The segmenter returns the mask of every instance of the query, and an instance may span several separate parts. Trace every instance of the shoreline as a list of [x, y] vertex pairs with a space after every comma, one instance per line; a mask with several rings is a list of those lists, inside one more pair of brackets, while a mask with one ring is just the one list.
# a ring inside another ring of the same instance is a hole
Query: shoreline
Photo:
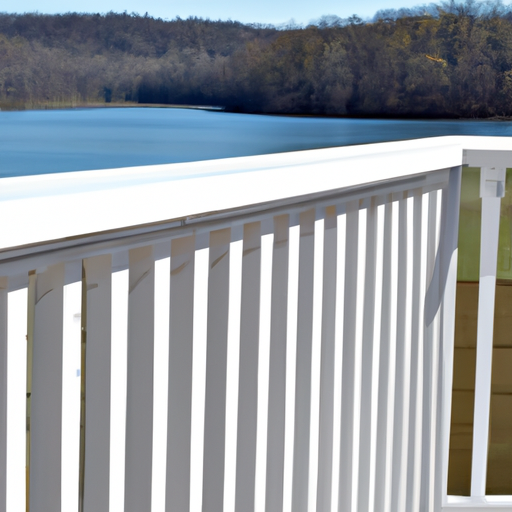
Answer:
[[68, 103], [63, 102], [61, 103], [54, 103], [24, 106], [20, 108], [0, 106], [0, 111], [7, 112], [32, 111], [45, 110], [58, 110], [81, 109], [106, 108], [168, 108], [213, 111], [218, 112], [223, 112], [227, 109], [222, 106], [209, 105], [169, 104], [160, 104], [128, 102], [102, 103], [76, 103], [72, 102]]
[[477, 118], [473, 117], [426, 116], [392, 115], [384, 115], [380, 114], [372, 115], [330, 115], [299, 113], [257, 112], [244, 112], [229, 108], [225, 106], [211, 105], [174, 104], [154, 103], [118, 102], [102, 103], [98, 102], [84, 103], [66, 102], [53, 103], [32, 105], [18, 107], [14, 106], [0, 107], [0, 112], [13, 112], [47, 110], [64, 110], [81, 109], [110, 108], [160, 108], [179, 109], [200, 110], [214, 112], [221, 112], [239, 114], [283, 117], [302, 118], [343, 119], [399, 120], [422, 121], [452, 121], [456, 120], [467, 121], [481, 121], [508, 122], [512, 121], [512, 116], [502, 116], [498, 115]]

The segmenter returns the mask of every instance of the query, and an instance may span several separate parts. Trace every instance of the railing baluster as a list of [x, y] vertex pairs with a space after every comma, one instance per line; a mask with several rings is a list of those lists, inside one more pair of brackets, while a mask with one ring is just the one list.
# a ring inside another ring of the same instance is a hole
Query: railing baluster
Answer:
[[379, 376], [377, 418], [376, 466], [375, 481], [375, 503], [382, 512], [390, 512], [391, 473], [392, 469], [394, 387], [395, 352], [397, 288], [396, 284], [398, 269], [397, 246], [398, 242], [397, 221], [397, 202], [391, 202], [391, 195], [384, 209], [383, 269], [379, 363]]
[[374, 511], [381, 508], [381, 503], [377, 503], [375, 497], [376, 493], [377, 475], [378, 422], [379, 390], [381, 346], [382, 311], [384, 268], [385, 204], [381, 204], [377, 207], [376, 220], [376, 242], [375, 257], [376, 261], [375, 280], [375, 305], [373, 335], [373, 357], [372, 396], [372, 423], [371, 436], [373, 447], [370, 455], [369, 476], [368, 488], [370, 495], [368, 505], [369, 511]]
[[171, 240], [170, 291], [169, 342], [168, 416], [166, 491], [166, 512], [188, 512], [190, 505], [191, 432], [192, 377], [194, 289], [195, 255], [195, 235]]
[[29, 467], [29, 509], [41, 512], [59, 512], [61, 508], [61, 444], [62, 422], [62, 363], [64, 263], [50, 267], [42, 273], [36, 275], [33, 281], [35, 287], [34, 294], [29, 294], [33, 301], [29, 308], [33, 311], [31, 330], [33, 334], [32, 355], [31, 394], [30, 398], [29, 439], [30, 452]]
[[203, 473], [203, 501], [202, 508], [203, 512], [223, 512], [224, 477], [226, 390], [227, 347], [228, 314], [229, 298], [229, 254], [231, 235], [231, 228], [210, 232], [208, 293], [206, 382], [204, 444]]
[[130, 250], [129, 260], [128, 337], [127, 375], [126, 439], [125, 480], [125, 512], [136, 512], [151, 510], [151, 493], [153, 422], [153, 368], [154, 346], [154, 265], [153, 248], [149, 246]]
[[365, 270], [364, 311], [362, 346], [361, 400], [360, 440], [359, 459], [358, 492], [357, 511], [362, 512], [369, 512], [373, 493], [371, 486], [371, 460], [374, 447], [374, 440], [372, 436], [374, 418], [372, 414], [373, 398], [373, 381], [375, 372], [374, 363], [374, 337], [376, 270], [377, 216], [377, 209], [374, 198], [367, 212]]
[[[155, 291], [154, 358], [153, 381], [153, 439], [152, 462], [152, 512], [164, 512], [166, 504], [166, 489], [168, 438], [169, 367], [170, 295], [171, 263], [170, 253], [171, 243], [166, 239], [164, 242], [154, 246], [155, 256]], [[186, 389], [186, 380], [183, 385]], [[193, 346], [189, 346], [190, 352]]]
[[111, 334], [111, 303], [112, 299], [111, 270], [111, 256], [107, 254], [83, 260], [82, 302], [82, 379], [81, 440], [80, 509], [86, 512], [94, 512], [100, 510], [108, 510], [109, 504], [110, 438]]
[[255, 500], [256, 443], [257, 435], [258, 371], [259, 341], [260, 303], [261, 257], [261, 227], [259, 222], [244, 225], [243, 257], [242, 264], [242, 284], [241, 307], [239, 383], [238, 406], [236, 474], [235, 512], [250, 512], [254, 510]]
[[[432, 498], [432, 508], [436, 511], [441, 509], [446, 491], [443, 469], [443, 416], [442, 412], [443, 400], [443, 391], [442, 387], [443, 377], [443, 353], [441, 339], [441, 332], [443, 321], [442, 315], [439, 311], [427, 331], [432, 340], [432, 364], [433, 368], [432, 381], [432, 416], [431, 420], [432, 428], [432, 487], [433, 491]], [[435, 209], [432, 228], [434, 241], [434, 255], [431, 267], [431, 282], [437, 281], [438, 286], [440, 286], [440, 277], [435, 275], [435, 267], [438, 253], [441, 248], [441, 237], [443, 218], [443, 208], [445, 204], [445, 190], [437, 190], [435, 194]], [[446, 439], [447, 447], [450, 441]], [[430, 280], [427, 285], [430, 286]]]
[[415, 190], [413, 198], [413, 222], [412, 293], [411, 354], [410, 388], [409, 425], [409, 438], [406, 505], [406, 510], [418, 510], [419, 504], [421, 477], [421, 451], [422, 423], [421, 419], [423, 362], [423, 298], [425, 293], [423, 273], [425, 248], [423, 241], [422, 203], [423, 199], [421, 190]]
[[335, 337], [337, 265], [337, 225], [336, 206], [325, 208], [324, 232], [323, 276], [322, 322], [322, 336], [320, 379], [320, 407], [318, 461], [317, 497], [317, 512], [331, 512], [332, 482], [333, 415], [334, 385]]
[[194, 260], [194, 295], [192, 367], [191, 446], [190, 462], [191, 466], [190, 477], [191, 481], [190, 504], [190, 511], [195, 512], [201, 510], [203, 482], [203, 467], [204, 445], [206, 380], [207, 342], [208, 281], [209, 261], [209, 251], [208, 247], [209, 239], [209, 232], [201, 235], [196, 235], [196, 248]]
[[299, 282], [297, 320], [297, 343], [295, 409], [292, 498], [292, 512], [306, 512], [308, 507], [309, 469], [310, 431], [311, 405], [311, 368], [313, 311], [314, 241], [315, 210], [311, 209], [300, 214]]
[[27, 288], [8, 293], [8, 312], [7, 325], [8, 329], [7, 364], [7, 481], [6, 491], [7, 495], [7, 502], [4, 509], [9, 512], [26, 512], [27, 491], [26, 452], [27, 439], [26, 428], [26, 410], [24, 406], [27, 400], [26, 392], [27, 376]]
[[[434, 490], [435, 453], [433, 448], [435, 441], [435, 419], [436, 415], [434, 385], [436, 381], [435, 372], [437, 362], [434, 344], [435, 340], [435, 326], [437, 318], [431, 325], [424, 325], [423, 364], [423, 393], [422, 432], [422, 460], [420, 502], [420, 506], [424, 507], [425, 512], [432, 512], [434, 505]], [[428, 193], [428, 204], [425, 200], [425, 206], [429, 207], [425, 218], [427, 234], [426, 239], [426, 272], [423, 278], [427, 287], [432, 279], [434, 269], [437, 239], [436, 231], [437, 219], [437, 204], [438, 190]]]
[[[225, 452], [223, 510], [229, 510], [233, 512], [235, 508], [237, 477], [237, 466], [238, 418], [240, 365], [241, 321], [243, 250], [244, 242], [244, 226], [237, 225], [232, 227], [229, 262], [229, 301], [226, 376], [226, 403], [225, 426]], [[261, 343], [259, 359], [268, 361], [261, 352]], [[258, 439], [256, 445], [261, 449], [262, 440]], [[259, 413], [261, 407], [258, 401], [257, 409]], [[264, 365], [259, 364], [259, 371]], [[260, 374], [257, 381], [261, 381]], [[258, 413], [258, 420], [262, 419]], [[261, 429], [257, 427], [258, 434]]]
[[296, 375], [297, 343], [297, 331], [299, 276], [300, 232], [299, 214], [290, 215], [288, 277], [287, 325], [286, 352], [286, 386], [285, 409], [285, 440], [284, 463], [283, 512], [292, 512], [294, 459], [294, 446]]
[[[111, 312], [112, 316], [111, 353], [111, 382], [110, 391], [111, 395], [110, 430], [110, 468], [109, 477], [110, 483], [109, 512], [124, 512], [125, 488], [126, 432], [127, 380], [127, 349], [129, 269], [113, 272], [111, 277], [112, 283], [112, 293]], [[128, 253], [123, 253], [125, 257], [128, 261]]]
[[399, 242], [398, 265], [397, 320], [396, 353], [395, 391], [393, 455], [392, 489], [391, 500], [391, 511], [405, 512], [406, 480], [407, 474], [408, 424], [409, 410], [410, 348], [410, 271], [411, 259], [409, 255], [410, 240], [408, 211], [409, 211], [408, 199], [404, 197], [399, 202]]
[[355, 452], [356, 448], [355, 443], [357, 437], [355, 431], [357, 422], [356, 417], [359, 406], [356, 402], [357, 373], [356, 368], [358, 359], [357, 354], [358, 349], [357, 328], [358, 305], [359, 299], [358, 294], [360, 286], [357, 279], [360, 272], [358, 261], [360, 257], [359, 250], [360, 239], [359, 216], [359, 201], [352, 201], [346, 205], [346, 243], [344, 307], [342, 371], [341, 420], [340, 459], [338, 498], [338, 512], [352, 512], [357, 499], [356, 492], [356, 483], [354, 479]]
[[288, 286], [289, 228], [289, 215], [282, 215], [274, 218], [274, 236], [272, 270], [270, 354], [267, 445], [266, 484], [266, 512], [282, 512], [283, 505], [285, 426], [286, 357]]
[[285, 418], [285, 449], [284, 472], [283, 505], [283, 512], [292, 512], [294, 463], [294, 451], [296, 388], [297, 344], [298, 311], [299, 273], [300, 239], [300, 231], [299, 214], [290, 215], [289, 246], [288, 298], [287, 306], [288, 310], [287, 327], [286, 379]]
[[333, 436], [332, 447], [333, 457], [332, 470], [331, 511], [338, 510], [339, 494], [339, 483], [341, 435], [342, 379], [342, 366], [344, 322], [345, 278], [346, 240], [346, 204], [339, 204], [336, 209], [337, 209], [337, 274], [336, 284], [335, 333], [334, 374], [333, 411]]
[[7, 316], [8, 298], [7, 287], [8, 281], [7, 277], [0, 277], [0, 510], [5, 509], [7, 503], [6, 498], [7, 466]]

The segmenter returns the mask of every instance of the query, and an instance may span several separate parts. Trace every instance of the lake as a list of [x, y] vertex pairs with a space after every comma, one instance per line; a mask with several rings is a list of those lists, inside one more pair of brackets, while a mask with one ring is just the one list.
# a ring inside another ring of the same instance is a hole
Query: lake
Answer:
[[0, 112], [0, 177], [15, 176], [194, 161], [387, 141], [446, 135], [477, 135], [512, 136], [512, 121], [455, 120], [389, 120], [310, 118], [235, 114], [211, 111], [168, 108], [90, 108], [65, 110]]

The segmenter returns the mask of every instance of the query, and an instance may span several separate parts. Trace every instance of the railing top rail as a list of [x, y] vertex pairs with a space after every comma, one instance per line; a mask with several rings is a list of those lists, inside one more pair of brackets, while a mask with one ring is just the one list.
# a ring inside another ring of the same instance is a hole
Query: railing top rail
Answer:
[[496, 137], [436, 137], [423, 139], [324, 149], [187, 163], [7, 178], [1, 179], [0, 196], [0, 218], [12, 220], [0, 224], [0, 250], [53, 240], [58, 240], [90, 234], [182, 219], [261, 204], [285, 202], [297, 197], [359, 187], [424, 174], [430, 171], [461, 165], [463, 158], [463, 149], [472, 148], [471, 159], [475, 159], [479, 151], [507, 153], [506, 158], [512, 162], [509, 139]]

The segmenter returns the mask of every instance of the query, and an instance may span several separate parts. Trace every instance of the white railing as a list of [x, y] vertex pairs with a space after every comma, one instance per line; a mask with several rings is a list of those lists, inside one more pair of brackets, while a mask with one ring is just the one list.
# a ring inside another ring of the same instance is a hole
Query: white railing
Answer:
[[[70, 511], [269, 511], [399, 512], [512, 507], [511, 497], [485, 497], [485, 469], [473, 464], [472, 498], [446, 496], [450, 421], [457, 241], [461, 165], [490, 168], [512, 167], [509, 139], [462, 137], [439, 138], [194, 163], [1, 179], [0, 193], [0, 510], [42, 512]], [[492, 322], [482, 322], [475, 410], [489, 420], [489, 338], [492, 347]], [[486, 461], [488, 430], [475, 426], [474, 457]], [[482, 245], [493, 260], [493, 240]], [[488, 181], [497, 182], [492, 171], [485, 171]], [[492, 263], [482, 275], [492, 277]]]

